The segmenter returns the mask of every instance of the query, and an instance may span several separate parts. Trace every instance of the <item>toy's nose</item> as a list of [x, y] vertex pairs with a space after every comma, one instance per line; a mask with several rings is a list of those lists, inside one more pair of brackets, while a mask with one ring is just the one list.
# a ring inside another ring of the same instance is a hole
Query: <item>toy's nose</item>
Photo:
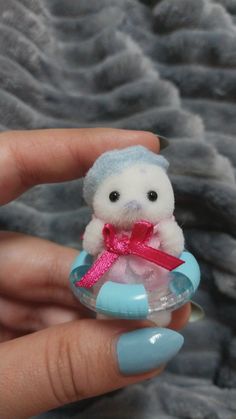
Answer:
[[141, 205], [138, 201], [134, 200], [132, 200], [128, 202], [124, 205], [125, 209], [130, 210], [134, 210], [132, 211], [139, 210], [141, 209]]

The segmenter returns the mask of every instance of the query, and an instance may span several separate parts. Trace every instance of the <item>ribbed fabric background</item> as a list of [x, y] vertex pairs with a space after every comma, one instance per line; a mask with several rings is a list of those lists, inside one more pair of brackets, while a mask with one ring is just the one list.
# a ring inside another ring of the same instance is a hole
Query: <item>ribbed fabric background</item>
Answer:
[[[205, 308], [208, 316], [202, 321], [188, 326], [184, 332], [186, 342], [184, 348], [161, 377], [116, 393], [40, 416], [40, 418], [153, 419], [189, 418], [196, 419], [231, 419], [236, 417], [236, 233], [236, 191], [235, 176], [236, 154], [236, 0], [166, 0], [154, 2], [153, 8], [134, 0], [0, 0], [0, 129], [27, 129], [53, 127], [83, 127], [106, 126], [149, 130], [168, 137], [172, 144], [164, 153], [171, 165], [171, 175], [175, 190], [177, 219], [184, 229], [188, 247], [200, 261], [203, 276], [201, 289], [195, 297]], [[81, 181], [55, 185], [37, 186], [17, 200], [0, 209], [0, 228], [21, 231], [47, 238], [69, 245], [80, 247], [80, 236], [90, 216], [81, 196]]]

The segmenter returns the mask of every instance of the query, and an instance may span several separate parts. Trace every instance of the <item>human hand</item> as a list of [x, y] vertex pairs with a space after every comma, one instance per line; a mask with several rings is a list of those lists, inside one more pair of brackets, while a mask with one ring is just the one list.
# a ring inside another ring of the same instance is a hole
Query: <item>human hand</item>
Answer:
[[[156, 375], [162, 370], [162, 365], [179, 350], [181, 340], [178, 334], [161, 329], [146, 328], [153, 325], [147, 322], [121, 321], [114, 320], [106, 321], [90, 319], [88, 311], [75, 300], [69, 288], [68, 276], [71, 264], [77, 254], [76, 250], [34, 237], [10, 232], [0, 232], [0, 239], [0, 395], [0, 417], [6, 419], [25, 418], [73, 401], [98, 395]], [[78, 129], [8, 132], [0, 134], [0, 204], [5, 204], [36, 184], [69, 180], [83, 176], [98, 155], [109, 149], [141, 144], [156, 152], [160, 151], [156, 135], [146, 132], [102, 129]], [[187, 322], [190, 308], [186, 305], [174, 313], [170, 327], [177, 330]]]

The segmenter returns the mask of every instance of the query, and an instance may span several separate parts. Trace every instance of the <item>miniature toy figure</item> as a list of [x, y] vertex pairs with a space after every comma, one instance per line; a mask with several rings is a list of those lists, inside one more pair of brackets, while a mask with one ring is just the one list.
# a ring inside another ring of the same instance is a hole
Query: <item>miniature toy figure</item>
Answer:
[[[164, 157], [156, 154], [141, 146], [136, 146], [120, 150], [109, 151], [100, 156], [86, 175], [84, 182], [84, 198], [93, 211], [92, 219], [86, 228], [83, 238], [84, 257], [90, 255], [89, 266], [73, 277], [72, 283], [77, 289], [77, 296], [80, 289], [90, 290], [96, 301], [95, 311], [109, 315], [126, 318], [134, 318], [143, 317], [143, 310], [148, 313], [146, 317], [158, 319], [162, 326], [171, 317], [165, 315], [165, 320], [159, 314], [160, 310], [172, 309], [184, 302], [183, 293], [189, 290], [189, 296], [195, 290], [200, 278], [198, 266], [192, 255], [188, 252], [184, 252], [184, 238], [182, 230], [174, 219], [174, 193], [167, 171], [169, 164]], [[194, 284], [182, 270], [188, 268], [186, 256], [196, 268], [196, 276]], [[172, 306], [169, 308], [170, 300], [172, 294]], [[141, 305], [145, 299], [146, 309]], [[115, 305], [112, 309], [112, 299]], [[122, 289], [123, 295], [119, 297]], [[166, 299], [166, 308], [164, 303]]]

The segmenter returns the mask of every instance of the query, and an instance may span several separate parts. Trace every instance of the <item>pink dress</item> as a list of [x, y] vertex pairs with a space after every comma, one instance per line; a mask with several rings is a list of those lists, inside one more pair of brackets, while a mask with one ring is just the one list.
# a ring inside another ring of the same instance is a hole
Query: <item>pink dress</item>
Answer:
[[[134, 255], [128, 255], [124, 256], [120, 256], [115, 262], [109, 270], [103, 276], [98, 282], [95, 287], [99, 286], [99, 288], [107, 281], [112, 281], [122, 283], [142, 283], [148, 291], [152, 291], [155, 289], [167, 284], [168, 280], [168, 271], [165, 269], [153, 263]], [[147, 245], [156, 249], [161, 249], [161, 245], [157, 228], [157, 225], [152, 236]], [[131, 232], [124, 231], [120, 234], [124, 234], [130, 236]], [[100, 257], [101, 253], [100, 253], [96, 259]]]

